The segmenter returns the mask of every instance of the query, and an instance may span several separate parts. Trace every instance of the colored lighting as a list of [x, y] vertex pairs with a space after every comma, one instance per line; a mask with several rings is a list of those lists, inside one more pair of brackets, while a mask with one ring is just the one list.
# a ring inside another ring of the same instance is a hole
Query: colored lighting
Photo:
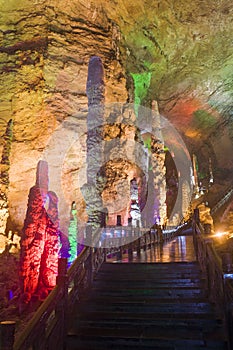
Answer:
[[72, 204], [71, 211], [71, 215], [70, 222], [68, 230], [69, 248], [69, 253], [68, 264], [70, 264], [76, 259], [77, 255], [77, 213], [76, 204], [74, 201]]
[[137, 73], [131, 73], [132, 78], [133, 76], [134, 84], [134, 94], [135, 112], [137, 116], [138, 114], [139, 105], [142, 103], [143, 99], [146, 97], [150, 84], [151, 80], [151, 72], [147, 72], [143, 73], [135, 74]]

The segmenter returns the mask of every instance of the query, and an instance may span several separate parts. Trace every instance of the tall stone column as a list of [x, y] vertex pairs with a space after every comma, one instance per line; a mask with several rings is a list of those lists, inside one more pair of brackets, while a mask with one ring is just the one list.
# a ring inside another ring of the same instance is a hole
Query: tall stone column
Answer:
[[31, 188], [29, 192], [27, 210], [21, 237], [20, 271], [19, 272], [20, 280], [21, 298], [20, 300], [21, 304], [27, 304], [31, 299], [32, 295], [36, 293], [40, 279], [41, 259], [44, 250], [47, 225], [47, 215], [45, 207], [45, 204], [48, 192], [48, 164], [44, 161], [39, 161], [37, 167], [36, 180], [36, 184]]
[[[48, 163], [40, 160], [37, 166], [36, 183], [30, 190], [28, 200], [28, 204], [26, 216], [22, 233], [21, 242], [20, 271], [21, 304], [27, 304], [31, 299], [32, 295], [36, 294], [39, 298], [45, 298], [49, 290], [55, 286], [58, 266], [59, 234], [58, 203], [58, 199], [55, 193], [48, 190]], [[47, 195], [49, 199], [48, 209], [46, 211], [45, 206]]]
[[87, 165], [87, 183], [82, 187], [82, 191], [86, 204], [86, 208], [88, 216], [88, 223], [94, 228], [100, 227], [101, 221], [102, 202], [101, 195], [104, 184], [104, 177], [101, 173], [101, 167], [103, 164], [103, 135], [104, 113], [104, 104], [105, 100], [104, 96], [105, 92], [104, 77], [104, 71], [101, 59], [97, 55], [90, 58], [88, 69], [88, 73], [86, 89], [88, 100], [87, 132], [87, 159], [86, 157]]
[[156, 224], [160, 225], [164, 225], [167, 219], [166, 196], [166, 179], [165, 175], [166, 173], [165, 162], [165, 158], [164, 143], [161, 128], [160, 116], [157, 103], [156, 101], [152, 101], [152, 125], [151, 148], [151, 162], [154, 179], [154, 194], [155, 198], [154, 203], [154, 220]]

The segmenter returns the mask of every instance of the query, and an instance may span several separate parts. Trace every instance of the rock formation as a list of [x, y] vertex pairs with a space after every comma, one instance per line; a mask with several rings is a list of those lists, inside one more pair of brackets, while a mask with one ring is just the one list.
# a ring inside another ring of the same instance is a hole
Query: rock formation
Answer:
[[[58, 264], [59, 234], [58, 205], [58, 199], [55, 193], [48, 190], [48, 166], [46, 162], [40, 161], [37, 168], [36, 183], [30, 190], [28, 200], [28, 206], [22, 234], [21, 241], [20, 274], [21, 302], [27, 304], [35, 294], [42, 298], [46, 296], [49, 290], [55, 286]], [[48, 209], [45, 208], [47, 196], [49, 197]]]
[[70, 264], [76, 259], [78, 250], [78, 232], [77, 217], [77, 213], [76, 204], [74, 201], [71, 206], [70, 218], [70, 222], [68, 230], [69, 250], [69, 254], [68, 263]]
[[164, 144], [163, 137], [161, 132], [160, 117], [156, 101], [153, 101], [152, 108], [152, 124], [151, 147], [151, 162], [154, 180], [154, 224], [161, 225], [165, 225], [167, 219], [166, 196], [166, 180], [165, 173], [166, 175], [165, 161], [165, 157]]
[[[63, 0], [37, 1], [24, 0], [20, 1], [2, 1], [0, 24], [0, 89], [1, 93], [0, 110], [0, 134], [2, 135], [9, 117], [14, 119], [14, 139], [12, 143], [9, 193], [8, 194], [9, 211], [13, 227], [21, 230], [26, 208], [26, 198], [28, 191], [33, 185], [33, 176], [38, 161], [55, 130], [64, 120], [73, 117], [78, 125], [84, 126], [87, 110], [86, 79], [90, 57], [97, 55], [101, 58], [105, 71], [105, 102], [132, 102], [135, 97], [140, 99], [143, 105], [150, 106], [153, 99], [157, 100], [160, 113], [171, 121], [183, 136], [191, 154], [197, 154], [204, 185], [207, 180], [208, 160], [211, 156], [214, 181], [213, 187], [218, 186], [227, 187], [232, 178], [233, 165], [231, 156], [233, 141], [232, 114], [232, 67], [233, 59], [232, 44], [232, 1], [226, 0], [216, 2], [207, 0], [196, 2], [189, 0], [176, 1], [172, 0], [151, 2], [138, 0], [106, 2], [105, 0], [66, 0], [66, 7]], [[134, 96], [133, 79], [139, 75], [146, 78], [140, 84], [140, 88]], [[78, 206], [84, 203], [80, 191], [78, 198], [69, 198], [69, 203], [75, 200]], [[66, 210], [65, 215], [69, 212], [69, 204]], [[77, 212], [84, 213], [83, 207]]]
[[2, 155], [0, 165], [0, 253], [5, 249], [6, 239], [6, 234], [5, 229], [6, 231], [7, 220], [9, 216], [8, 196], [9, 182], [10, 157], [11, 146], [13, 133], [12, 132], [13, 126], [13, 122], [11, 118], [7, 123], [7, 127], [3, 139], [3, 144]]
[[136, 227], [137, 226], [141, 226], [141, 213], [139, 203], [139, 198], [138, 187], [136, 179], [132, 179], [130, 183], [131, 184], [130, 189], [131, 204], [130, 205], [130, 214], [132, 226]]
[[136, 116], [134, 110], [134, 106], [130, 104], [117, 104], [112, 106], [107, 114], [104, 132], [104, 138], [105, 142], [104, 146], [105, 164], [105, 177], [106, 181], [102, 196], [104, 205], [108, 210], [108, 225], [116, 225], [117, 221], [117, 216], [120, 215], [122, 225], [126, 226], [130, 217], [130, 213], [131, 197], [130, 192], [131, 182], [134, 178], [137, 181], [139, 194], [139, 206], [142, 211], [146, 195], [145, 191], [147, 183], [148, 161], [148, 155], [146, 150], [143, 146], [138, 138], [140, 137], [140, 132], [138, 129]]
[[210, 209], [207, 204], [203, 202], [204, 203], [202, 203], [198, 205], [200, 221], [204, 227], [205, 228], [206, 226], [206, 230], [209, 232], [207, 233], [213, 233], [214, 231], [214, 226], [213, 219], [210, 213]]
[[85, 199], [88, 218], [88, 224], [96, 228], [100, 227], [101, 221], [101, 213], [103, 208], [101, 196], [104, 184], [104, 177], [101, 171], [101, 167], [103, 164], [103, 144], [104, 112], [105, 91], [104, 78], [104, 72], [102, 63], [100, 58], [94, 55], [90, 60], [88, 68], [87, 85], [88, 106], [87, 125], [87, 153], [86, 157], [87, 167], [87, 184], [82, 187], [82, 191]]
[[[128, 96], [126, 88], [126, 81], [125, 74], [120, 61], [119, 48], [119, 43], [121, 36], [118, 26], [106, 17], [104, 9], [99, 3], [86, 3], [69, 0], [65, 7], [63, 1], [52, 0], [48, 4], [42, 1], [32, 2], [28, 0], [24, 0], [20, 3], [10, 2], [2, 4], [0, 23], [0, 66], [1, 72], [0, 81], [1, 85], [0, 120], [0, 132], [2, 136], [6, 121], [12, 116], [14, 120], [14, 139], [12, 145], [12, 160], [10, 174], [11, 182], [9, 188], [9, 209], [13, 226], [18, 230], [22, 229], [28, 191], [33, 185], [33, 179], [37, 163], [42, 157], [45, 148], [57, 127], [61, 125], [62, 121], [70, 117], [74, 117], [77, 123], [82, 125], [86, 117], [87, 106], [86, 83], [89, 58], [97, 54], [102, 59], [105, 70], [106, 102], [117, 101], [125, 102]], [[81, 193], [77, 203], [82, 202]], [[72, 198], [70, 203], [78, 198]]]

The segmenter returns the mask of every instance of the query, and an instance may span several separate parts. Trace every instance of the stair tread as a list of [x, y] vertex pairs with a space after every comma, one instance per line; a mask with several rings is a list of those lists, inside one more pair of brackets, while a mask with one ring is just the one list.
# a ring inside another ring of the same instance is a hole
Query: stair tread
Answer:
[[76, 305], [73, 311], [72, 323], [67, 338], [67, 350], [115, 350], [125, 350], [129, 349], [140, 350], [155, 349], [168, 350], [198, 350], [202, 349], [217, 350], [227, 350], [226, 344], [223, 323], [215, 314], [214, 305], [208, 301], [204, 279], [198, 263], [194, 262], [154, 263], [104, 263], [93, 282], [92, 287], [80, 303]]
[[80, 350], [81, 346], [85, 344], [89, 346], [89, 350], [93, 350], [100, 345], [102, 349], [125, 349], [129, 348], [134, 349], [137, 347], [141, 348], [142, 350], [147, 349], [159, 349], [184, 350], [191, 349], [195, 350], [200, 349], [208, 349], [225, 350], [227, 349], [225, 341], [217, 340], [188, 339], [159, 339], [133, 338], [127, 339], [111, 337], [91, 337], [87, 335], [86, 337], [69, 336], [68, 347], [69, 350], [72, 349], [72, 340], [75, 344], [77, 350]]
[[202, 339], [206, 340], [209, 339], [215, 340], [219, 340], [223, 338], [223, 334], [221, 328], [217, 329], [213, 332], [210, 331], [206, 332], [201, 329], [196, 329], [188, 327], [173, 328], [163, 327], [161, 326], [158, 330], [153, 326], [142, 326], [126, 327], [124, 326], [115, 328], [109, 327], [100, 327], [97, 325], [92, 327], [80, 327], [76, 330], [75, 330], [73, 335], [78, 336], [83, 336], [96, 337], [94, 336], [103, 337], [129, 338], [152, 339], [168, 339], [172, 340], [187, 339]]

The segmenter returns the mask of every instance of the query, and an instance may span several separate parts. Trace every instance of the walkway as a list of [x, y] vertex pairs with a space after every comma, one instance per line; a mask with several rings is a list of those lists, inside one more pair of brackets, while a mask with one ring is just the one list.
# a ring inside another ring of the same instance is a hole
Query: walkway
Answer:
[[141, 253], [141, 257], [133, 256], [133, 262], [128, 262], [127, 255], [123, 256], [122, 262], [111, 259], [114, 263], [108, 262], [103, 264], [93, 283], [90, 293], [83, 299], [81, 303], [76, 305], [69, 323], [69, 330], [67, 338], [67, 350], [168, 350], [199, 350], [203, 349], [218, 350], [227, 350], [222, 322], [216, 314], [212, 304], [208, 302], [208, 297], [205, 288], [205, 280], [196, 261], [191, 236], [182, 236], [176, 238], [162, 247], [157, 247]]
[[[186, 235], [184, 236], [180, 236], [176, 237], [170, 241], [163, 244], [154, 246], [153, 248], [145, 251], [141, 250], [140, 256], [137, 256], [136, 252], [133, 253], [133, 260], [129, 262], [139, 262], [143, 263], [146, 262], [150, 263], [159, 262], [165, 263], [174, 262], [189, 262], [196, 261], [196, 258], [193, 243], [193, 237], [190, 235]], [[118, 262], [129, 263], [128, 254], [123, 254], [122, 260], [117, 260], [117, 257], [115, 256], [106, 260], [109, 262]]]

